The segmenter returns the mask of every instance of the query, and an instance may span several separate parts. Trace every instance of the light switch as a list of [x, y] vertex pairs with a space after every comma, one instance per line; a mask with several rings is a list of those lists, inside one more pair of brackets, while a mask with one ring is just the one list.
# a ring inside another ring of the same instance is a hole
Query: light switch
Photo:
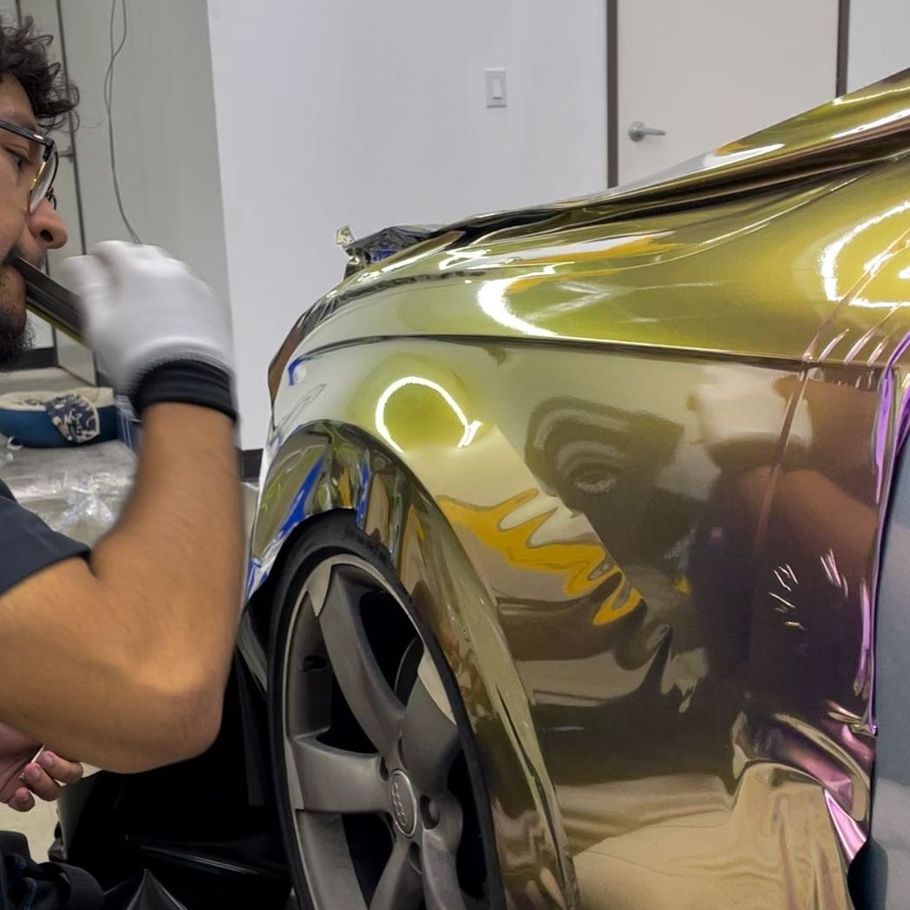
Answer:
[[488, 108], [497, 107], [507, 107], [507, 94], [506, 71], [504, 68], [488, 68], [485, 70], [486, 90], [486, 105]]

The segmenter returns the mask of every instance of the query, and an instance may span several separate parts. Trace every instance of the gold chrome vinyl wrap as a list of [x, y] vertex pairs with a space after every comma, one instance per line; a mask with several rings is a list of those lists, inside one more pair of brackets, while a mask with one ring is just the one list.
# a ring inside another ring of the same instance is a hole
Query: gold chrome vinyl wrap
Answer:
[[[273, 367], [274, 421], [265, 455], [249, 582], [252, 600], [289, 539], [312, 515], [346, 508], [389, 555], [454, 669], [484, 760], [507, 907], [657, 910], [694, 906], [797, 910], [851, 910], [848, 868], [868, 837], [876, 729], [873, 702], [876, 624], [878, 558], [892, 478], [906, 426], [910, 324], [910, 165], [891, 132], [886, 160], [853, 160], [848, 169], [722, 196], [713, 204], [572, 226], [579, 209], [554, 209], [559, 225], [515, 227], [453, 247], [451, 235], [435, 239], [353, 276], [326, 297], [321, 315], [293, 334]], [[881, 102], [857, 101], [866, 119], [849, 127], [863, 136], [910, 105], [905, 81], [883, 83]], [[813, 127], [827, 136], [832, 126], [816, 113]]]

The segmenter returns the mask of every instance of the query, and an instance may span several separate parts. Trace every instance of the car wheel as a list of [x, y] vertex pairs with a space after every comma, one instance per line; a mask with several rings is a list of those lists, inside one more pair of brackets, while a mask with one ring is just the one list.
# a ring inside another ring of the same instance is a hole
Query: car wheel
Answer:
[[454, 679], [439, 648], [391, 570], [383, 553], [344, 515], [320, 518], [295, 546], [281, 578], [272, 628], [269, 711], [279, 812], [299, 905], [320, 910], [472, 910], [491, 906], [489, 869], [493, 859], [488, 807], [477, 767], [475, 747]]

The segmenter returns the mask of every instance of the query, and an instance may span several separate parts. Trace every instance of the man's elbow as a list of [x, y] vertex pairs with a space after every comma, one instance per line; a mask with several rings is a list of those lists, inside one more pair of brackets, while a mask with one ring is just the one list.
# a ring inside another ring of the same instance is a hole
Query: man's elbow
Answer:
[[161, 748], [155, 766], [168, 765], [194, 758], [208, 750], [215, 741], [221, 728], [224, 693], [223, 687], [207, 685], [185, 693], [180, 707], [174, 710], [164, 736], [159, 738]]
[[142, 731], [135, 729], [136, 736], [127, 737], [120, 750], [104, 766], [109, 770], [121, 773], [138, 773], [188, 760], [206, 752], [217, 738], [221, 725], [223, 702], [223, 687], [205, 684], [159, 695], [153, 703], [148, 703]]

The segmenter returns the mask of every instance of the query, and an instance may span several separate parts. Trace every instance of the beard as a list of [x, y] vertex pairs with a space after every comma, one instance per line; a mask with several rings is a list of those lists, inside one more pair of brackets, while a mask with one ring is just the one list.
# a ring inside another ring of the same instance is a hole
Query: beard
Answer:
[[[8, 269], [4, 268], [0, 273], [0, 370], [14, 366], [26, 352], [31, 349], [33, 341], [33, 332], [28, 320], [26, 311], [17, 289], [18, 279], [11, 277]], [[15, 259], [22, 255], [17, 243], [9, 251], [2, 263], [7, 267]]]
[[18, 319], [11, 319], [0, 309], [0, 369], [13, 367], [25, 353], [31, 349], [33, 341], [33, 331], [27, 320], [23, 326]]
[[[12, 367], [32, 347], [33, 333], [28, 321], [26, 310], [16, 290], [16, 279], [12, 279], [5, 268], [0, 274], [0, 369]], [[14, 246], [2, 264], [6, 265], [20, 254], [18, 248]]]

